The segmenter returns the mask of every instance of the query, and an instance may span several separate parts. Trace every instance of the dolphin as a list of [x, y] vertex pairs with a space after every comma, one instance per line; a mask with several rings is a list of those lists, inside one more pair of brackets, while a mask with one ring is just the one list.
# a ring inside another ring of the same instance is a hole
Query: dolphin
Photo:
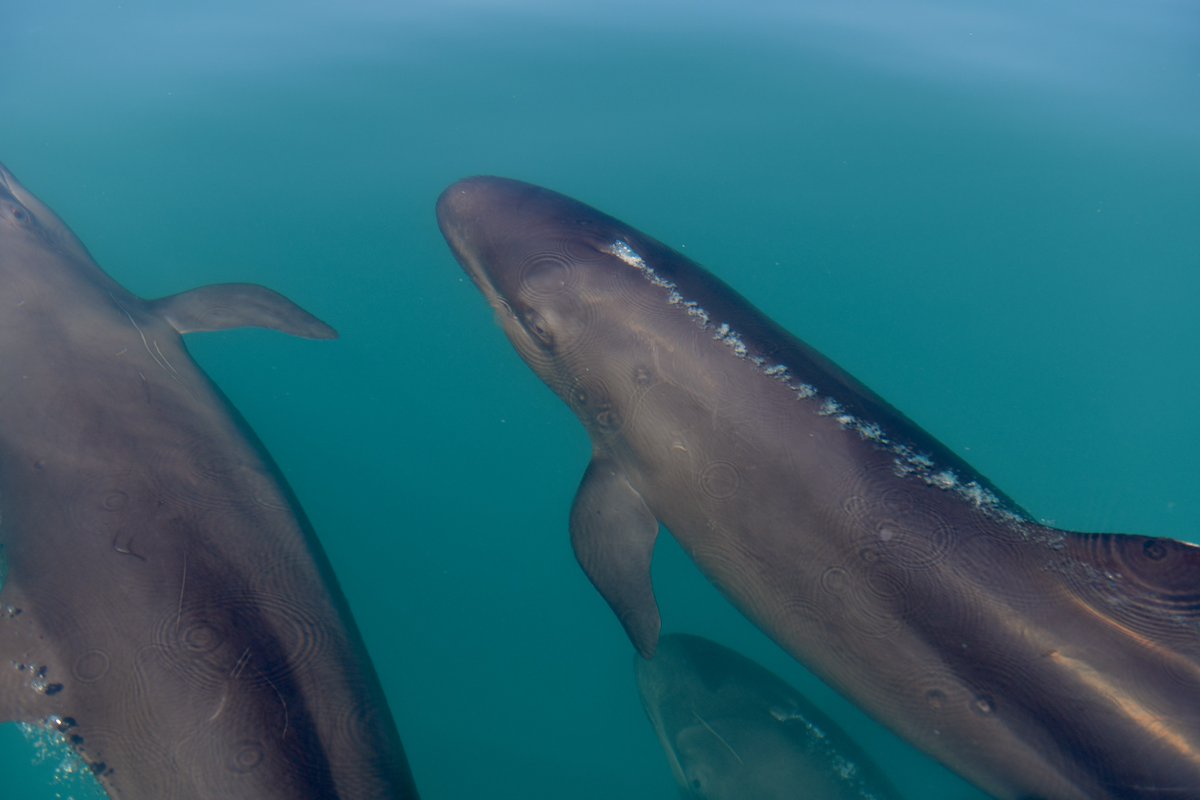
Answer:
[[1200, 793], [1200, 548], [1174, 540], [1133, 535], [1073, 533], [1040, 525], [968, 464], [824, 356], [783, 329], [703, 268], [628, 225], [554, 191], [503, 178], [476, 177], [453, 184], [437, 200], [439, 225], [454, 254], [487, 299], [519, 356], [578, 414], [594, 449], [570, 513], [570, 534], [577, 559], [643, 656], [652, 656], [661, 623], [649, 576], [652, 551], [661, 522], [711, 581], [748, 617], [798, 660], [877, 719], [997, 798], [1015, 800], [1195, 799]]
[[668, 758], [683, 797], [699, 800], [791, 800], [802, 797], [814, 800], [899, 800], [899, 795], [869, 757], [836, 724], [788, 684], [757, 663], [719, 644], [695, 635], [673, 634], [662, 637], [652, 661], [635, 656], [635, 676], [642, 702]]
[[249, 284], [212, 285], [150, 302], [135, 296], [103, 272], [64, 222], [0, 166], [0, 543], [4, 565], [0, 595], [0, 721], [27, 721], [61, 732], [113, 800], [416, 798], [413, 779], [381, 687], [326, 557], [279, 470], [241, 416], [188, 356], [181, 334], [256, 325], [316, 340], [336, 337], [334, 330], [275, 292]]

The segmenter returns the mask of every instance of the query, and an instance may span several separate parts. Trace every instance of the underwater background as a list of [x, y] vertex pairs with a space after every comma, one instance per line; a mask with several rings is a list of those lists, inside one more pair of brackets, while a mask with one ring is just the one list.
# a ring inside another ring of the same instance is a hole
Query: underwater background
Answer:
[[[154, 297], [217, 281], [258, 281], [282, 292], [340, 329], [338, 342], [302, 341], [259, 330], [189, 336], [189, 349], [254, 427], [297, 493], [334, 565], [378, 669], [424, 798], [674, 798], [673, 780], [633, 687], [633, 648], [575, 562], [567, 538], [567, 511], [590, 454], [583, 427], [519, 360], [442, 241], [432, 211], [437, 194], [456, 178], [487, 172], [544, 184], [615, 215], [706, 265], [767, 313], [828, 355], [957, 452], [1039, 518], [1065, 528], [1164, 535], [1200, 542], [1200, 45], [1200, 6], [1190, 0], [877, 0], [849, 1], [559, 0], [207, 0], [200, 2], [41, 0], [0, 9], [0, 160], [75, 230], [103, 268], [135, 293]], [[905, 796], [976, 800], [984, 796], [882, 729], [809, 675], [726, 604], [668, 537], [660, 537], [653, 576], [666, 630], [703, 634], [757, 660], [799, 688], [858, 740]], [[61, 752], [31, 745], [14, 724], [0, 726], [0, 800], [95, 799], [97, 791], [58, 768]]]

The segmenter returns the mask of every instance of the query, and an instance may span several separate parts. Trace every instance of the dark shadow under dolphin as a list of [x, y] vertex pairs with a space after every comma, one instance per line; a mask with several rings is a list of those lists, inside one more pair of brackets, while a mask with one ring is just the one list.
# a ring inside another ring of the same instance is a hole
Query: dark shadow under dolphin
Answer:
[[270, 289], [244, 284], [210, 286], [155, 301], [138, 299], [104, 273], [62, 221], [0, 166], [0, 543], [5, 571], [0, 598], [0, 721], [25, 720], [60, 730], [114, 800], [267, 800], [416, 798], [416, 791], [386, 700], [329, 564], [287, 484], [245, 421], [188, 356], [180, 334], [253, 325], [320, 340], [336, 336], [331, 328]]

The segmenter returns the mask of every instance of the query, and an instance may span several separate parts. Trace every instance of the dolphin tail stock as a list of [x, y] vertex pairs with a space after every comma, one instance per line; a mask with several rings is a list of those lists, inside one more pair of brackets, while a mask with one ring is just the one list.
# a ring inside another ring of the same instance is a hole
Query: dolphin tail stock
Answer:
[[216, 331], [247, 327], [265, 328], [304, 338], [315, 339], [336, 339], [338, 333], [331, 327], [282, 295], [261, 285], [244, 283], [225, 283], [204, 286], [147, 302], [150, 310], [163, 318], [181, 334]]
[[[1127, 630], [1148, 640], [1188, 648], [1193, 659], [1200, 657], [1200, 546], [1177, 540], [1134, 534], [1057, 532], [1064, 536], [1062, 550], [1066, 560], [1061, 570], [1071, 593]], [[1200, 681], [1199, 661], [1194, 668], [1196, 679]]]
[[576, 495], [570, 514], [570, 531], [573, 548], [578, 561], [589, 579], [611, 607], [640, 655], [645, 658], [653, 657], [657, 644], [661, 623], [651, 581], [651, 557], [660, 524], [642, 498], [611, 461], [597, 457], [589, 464]]

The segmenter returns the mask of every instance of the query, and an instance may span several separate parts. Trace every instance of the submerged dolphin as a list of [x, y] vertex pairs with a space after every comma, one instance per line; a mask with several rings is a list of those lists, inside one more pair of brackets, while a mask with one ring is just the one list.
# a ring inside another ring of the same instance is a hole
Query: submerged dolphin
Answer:
[[585, 423], [594, 451], [570, 514], [575, 555], [643, 655], [653, 654], [660, 624], [650, 580], [650, 556], [661, 521], [729, 600], [789, 652], [881, 721], [1000, 799], [1200, 798], [1200, 548], [1163, 538], [1065, 532], [1038, 525], [961, 459], [815, 350], [789, 334], [701, 267], [620, 221], [557, 193], [515, 181], [481, 176], [449, 186], [437, 202], [439, 224], [455, 255], [488, 299], [518, 353]]
[[865, 753], [841, 729], [789, 685], [757, 663], [725, 647], [696, 635], [674, 634], [663, 636], [652, 661], [635, 656], [635, 674], [643, 704], [667, 756], [684, 798], [704, 800], [898, 800], [899, 795]]
[[62, 221], [0, 166], [0, 551], [6, 570], [0, 595], [0, 721], [35, 721], [62, 731], [114, 800], [416, 798], [410, 771], [383, 694], [331, 569], [284, 479], [245, 422], [188, 356], [180, 334], [254, 325], [312, 338], [333, 338], [334, 330], [271, 290], [240, 284], [210, 286], [155, 301], [138, 299], [104, 273]]

